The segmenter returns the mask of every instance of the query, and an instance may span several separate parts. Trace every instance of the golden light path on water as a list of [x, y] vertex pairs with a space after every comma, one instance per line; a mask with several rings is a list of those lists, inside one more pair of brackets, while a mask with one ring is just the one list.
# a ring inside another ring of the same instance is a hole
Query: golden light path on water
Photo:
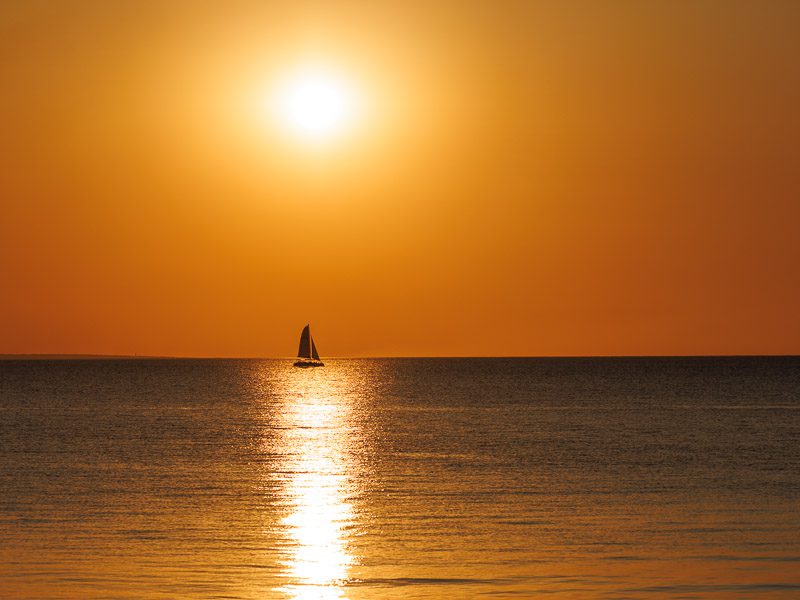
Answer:
[[349, 429], [348, 406], [334, 390], [329, 380], [313, 370], [303, 371], [295, 369], [288, 375], [286, 404], [279, 421], [282, 438], [279, 444], [285, 457], [282, 467], [283, 495], [290, 511], [282, 520], [283, 533], [289, 546], [283, 573], [288, 582], [276, 590], [291, 598], [298, 600], [345, 598], [344, 587], [353, 559], [348, 547], [350, 528], [354, 519], [353, 508], [347, 499], [351, 488], [349, 461], [346, 451]]

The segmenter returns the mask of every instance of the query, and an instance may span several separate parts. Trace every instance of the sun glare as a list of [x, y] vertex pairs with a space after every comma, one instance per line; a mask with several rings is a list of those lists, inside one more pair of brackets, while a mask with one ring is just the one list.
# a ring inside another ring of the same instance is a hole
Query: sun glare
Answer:
[[292, 74], [285, 78], [277, 85], [272, 98], [273, 115], [284, 130], [305, 140], [317, 142], [328, 140], [343, 132], [354, 121], [357, 114], [358, 103], [354, 89], [341, 77], [328, 71], [317, 69], [306, 69]]

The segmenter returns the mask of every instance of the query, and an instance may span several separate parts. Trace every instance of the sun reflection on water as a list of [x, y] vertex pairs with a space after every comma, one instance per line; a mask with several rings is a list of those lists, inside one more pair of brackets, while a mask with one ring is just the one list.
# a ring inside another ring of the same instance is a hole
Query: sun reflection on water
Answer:
[[289, 597], [299, 600], [345, 598], [344, 586], [353, 560], [349, 547], [349, 534], [354, 518], [352, 505], [348, 501], [350, 484], [346, 446], [349, 431], [346, 405], [335, 393], [324, 374], [294, 370], [288, 377], [291, 388], [285, 397], [287, 402], [280, 420], [284, 460], [281, 470], [285, 497], [289, 510], [281, 523], [289, 546], [284, 565], [287, 583], [279, 589]]

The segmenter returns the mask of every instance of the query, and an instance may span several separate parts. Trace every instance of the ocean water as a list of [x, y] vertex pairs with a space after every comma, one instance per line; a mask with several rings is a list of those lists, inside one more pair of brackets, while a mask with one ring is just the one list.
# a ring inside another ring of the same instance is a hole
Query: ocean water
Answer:
[[326, 369], [294, 369], [288, 360], [0, 361], [0, 598], [262, 599], [275, 598], [525, 598], [543, 595], [570, 598], [800, 598], [800, 358], [638, 359], [394, 359], [328, 360]]

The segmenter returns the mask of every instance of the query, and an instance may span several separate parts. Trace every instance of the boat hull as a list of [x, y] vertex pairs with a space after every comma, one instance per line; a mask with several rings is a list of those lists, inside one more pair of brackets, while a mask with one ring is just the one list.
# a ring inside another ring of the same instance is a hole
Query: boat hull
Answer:
[[324, 363], [320, 361], [312, 361], [298, 360], [292, 366], [302, 368], [319, 367], [324, 367]]

